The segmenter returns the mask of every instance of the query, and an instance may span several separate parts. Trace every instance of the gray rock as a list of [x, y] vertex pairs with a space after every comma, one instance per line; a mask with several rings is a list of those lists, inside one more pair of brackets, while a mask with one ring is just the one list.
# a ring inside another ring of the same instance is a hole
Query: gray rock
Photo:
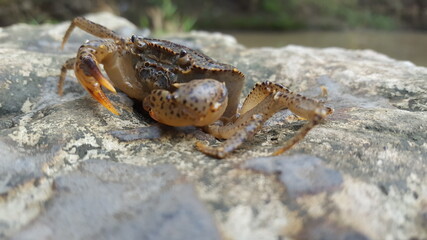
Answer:
[[101, 160], [88, 160], [81, 164], [78, 170], [57, 178], [55, 182], [55, 191], [57, 196], [52, 199], [46, 204], [44, 213], [26, 228], [13, 238], [18, 239], [34, 239], [34, 235], [39, 239], [184, 239], [220, 239], [219, 234], [211, 217], [198, 199], [192, 186], [183, 179], [173, 166], [141, 167]]
[[246, 167], [258, 171], [269, 173], [275, 173], [279, 174], [280, 181], [286, 186], [287, 193], [292, 197], [299, 197], [306, 194], [317, 194], [323, 192], [331, 192], [337, 190], [341, 185], [343, 181], [342, 176], [339, 172], [325, 166], [322, 160], [316, 157], [308, 155], [294, 155], [292, 156], [260, 157], [249, 160], [243, 165]]
[[[313, 98], [320, 94], [320, 86], [326, 86], [329, 92], [328, 105], [336, 110], [325, 122], [311, 131], [300, 143], [280, 157], [280, 166], [299, 166], [294, 155], [305, 154], [310, 160], [311, 166], [321, 166], [327, 175], [319, 185], [304, 184], [304, 188], [317, 190], [290, 195], [288, 183], [283, 184], [275, 174], [248, 170], [246, 164], [256, 163], [262, 168], [259, 158], [270, 154], [292, 136], [305, 122], [295, 120], [285, 111], [277, 113], [254, 138], [224, 160], [218, 161], [195, 150], [193, 146], [196, 139], [204, 139], [214, 143], [219, 142], [194, 128], [159, 131], [151, 125], [155, 122], [140, 111], [141, 107], [122, 93], [108, 95], [121, 112], [121, 116], [114, 116], [90, 98], [76, 81], [72, 73], [68, 74], [63, 98], [56, 95], [56, 87], [60, 66], [68, 58], [73, 56], [79, 44], [91, 37], [77, 30], [63, 52], [59, 50], [60, 41], [68, 23], [55, 25], [30, 26], [21, 24], [0, 30], [0, 52], [3, 60], [0, 69], [0, 132], [1, 174], [0, 229], [2, 236], [18, 238], [30, 233], [53, 234], [48, 224], [55, 215], [76, 220], [83, 212], [71, 210], [79, 207], [93, 210], [92, 215], [102, 214], [109, 207], [119, 206], [120, 212], [127, 213], [133, 209], [146, 211], [153, 218], [153, 222], [146, 222], [145, 216], [127, 215], [108, 221], [102, 221], [89, 233], [87, 226], [57, 221], [54, 231], [66, 232], [67, 227], [86, 234], [91, 237], [105, 237], [97, 230], [104, 229], [112, 236], [123, 237], [142, 236], [164, 238], [155, 231], [163, 228], [166, 233], [184, 225], [190, 229], [200, 223], [194, 218], [201, 218], [206, 237], [216, 238], [215, 224], [224, 239], [286, 239], [303, 237], [315, 240], [318, 232], [331, 239], [423, 239], [427, 238], [426, 226], [427, 198], [427, 88], [427, 69], [408, 62], [398, 61], [370, 50], [350, 50], [335, 48], [318, 49], [295, 46], [249, 49], [240, 45], [230, 36], [201, 32], [170, 36], [174, 40], [202, 50], [214, 58], [234, 65], [246, 74], [247, 78], [244, 94], [248, 93], [255, 82], [268, 80], [277, 82]], [[149, 175], [145, 180], [170, 183], [170, 189], [149, 193], [134, 184], [145, 179], [124, 176], [114, 185], [115, 175], [103, 175], [97, 170], [91, 169], [91, 159], [103, 159], [106, 166], [115, 166], [123, 171], [133, 164], [136, 171], [149, 172], [167, 165], [173, 165], [180, 172], [173, 177]], [[91, 200], [95, 197], [88, 189], [99, 189], [99, 195], [105, 196], [106, 188], [117, 194], [127, 187], [148, 195], [150, 200], [135, 200], [135, 205], [127, 204], [121, 197], [112, 196], [99, 207]], [[94, 20], [128, 36], [139, 31], [126, 20], [107, 14], [93, 15]], [[176, 180], [178, 175], [195, 185], [198, 198], [188, 185]], [[178, 217], [171, 219], [161, 214], [166, 210], [172, 212]], [[148, 225], [147, 232], [133, 226], [141, 222]], [[216, 223], [211, 223], [202, 204], [210, 211]], [[151, 130], [148, 134], [133, 129], [145, 127]], [[330, 181], [332, 175], [341, 177], [341, 181]], [[73, 202], [72, 193], [82, 195]], [[106, 180], [99, 183], [97, 176], [102, 176]], [[121, 141], [113, 134], [123, 136]], [[199, 206], [192, 211], [191, 205]], [[181, 234], [192, 234], [190, 230]]]
[[300, 239], [321, 240], [327, 239], [330, 240], [370, 240], [366, 236], [351, 229], [334, 225], [325, 221], [318, 221], [314, 220], [307, 223], [308, 227], [306, 227], [307, 230], [297, 237]]

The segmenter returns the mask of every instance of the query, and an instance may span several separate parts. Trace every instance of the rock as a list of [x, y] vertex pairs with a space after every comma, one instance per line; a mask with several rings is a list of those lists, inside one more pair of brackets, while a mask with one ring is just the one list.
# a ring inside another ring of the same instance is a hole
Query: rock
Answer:
[[286, 187], [287, 192], [292, 198], [299, 197], [306, 194], [317, 194], [323, 192], [332, 192], [338, 189], [342, 183], [343, 179], [339, 172], [325, 166], [321, 159], [308, 155], [296, 155], [290, 156], [260, 157], [248, 160], [244, 165], [246, 167], [258, 171], [269, 173], [276, 173], [280, 175], [279, 179]]
[[[43, 210], [42, 206], [44, 202], [51, 198], [53, 193], [52, 180], [46, 177], [44, 173], [49, 162], [52, 158], [53, 154], [48, 151], [41, 153], [33, 152], [25, 154], [19, 153], [16, 148], [4, 143], [0, 140], [0, 233], [1, 238], [21, 228], [39, 214]], [[59, 150], [54, 147], [50, 150], [53, 152]]]
[[[80, 43], [91, 37], [76, 30], [63, 52], [59, 50], [61, 38], [69, 23], [54, 25], [17, 25], [0, 29], [0, 49], [3, 59], [0, 69], [0, 198], [0, 236], [18, 239], [30, 236], [42, 239], [50, 236], [61, 238], [70, 233], [67, 229], [77, 232], [71, 239], [90, 237], [109, 237], [98, 230], [103, 229], [112, 237], [122, 238], [138, 236], [166, 239], [171, 237], [157, 234], [175, 232], [177, 238], [200, 234], [209, 239], [319, 239], [319, 235], [329, 239], [426, 239], [427, 185], [427, 91], [426, 87], [427, 69], [408, 62], [398, 61], [370, 50], [350, 50], [335, 48], [318, 49], [295, 46], [247, 49], [228, 36], [203, 32], [194, 32], [167, 37], [198, 49], [219, 60], [235, 65], [248, 76], [243, 94], [248, 94], [255, 82], [267, 80], [277, 82], [310, 97], [318, 96], [322, 85], [328, 87], [329, 97], [326, 103], [336, 111], [325, 122], [314, 129], [298, 144], [279, 158], [265, 158], [292, 136], [305, 122], [291, 119], [286, 111], [280, 112], [267, 122], [262, 130], [226, 159], [218, 161], [195, 150], [193, 146], [196, 139], [205, 139], [213, 143], [219, 143], [194, 128], [159, 131], [141, 107], [122, 93], [108, 95], [121, 112], [121, 116], [114, 116], [88, 96], [70, 71], [66, 80], [64, 97], [56, 96], [56, 86], [60, 67], [65, 60], [73, 56]], [[141, 31], [124, 19], [108, 14], [91, 15], [94, 20], [128, 36]], [[110, 216], [113, 212], [119, 215], [87, 226], [76, 221], [86, 213], [93, 216]], [[304, 182], [297, 180], [305, 166], [316, 175]], [[68, 218], [76, 223], [67, 226], [63, 224]], [[149, 190], [142, 185], [156, 182]], [[136, 128], [150, 129], [148, 134], [143, 133]], [[103, 173], [115, 169], [117, 175]], [[166, 171], [168, 176], [153, 174]], [[145, 223], [146, 229], [134, 227]], [[135, 215], [133, 210], [148, 214]], [[176, 233], [177, 227], [186, 231]], [[133, 201], [124, 201], [128, 196]]]
[[315, 221], [307, 222], [308, 226], [306, 231], [302, 233], [298, 238], [300, 239], [323, 240], [321, 239], [336, 240], [369, 240], [367, 237], [351, 229], [347, 229], [342, 227], [339, 227], [333, 224], [323, 221], [317, 221], [313, 220]]
[[191, 184], [185, 182], [173, 166], [142, 167], [96, 159], [86, 161], [75, 171], [55, 179], [55, 190], [57, 196], [49, 201], [43, 214], [21, 232], [15, 236], [15, 239], [33, 239], [33, 236], [37, 236], [41, 239], [195, 239], [220, 239], [219, 234], [211, 217], [197, 197]]

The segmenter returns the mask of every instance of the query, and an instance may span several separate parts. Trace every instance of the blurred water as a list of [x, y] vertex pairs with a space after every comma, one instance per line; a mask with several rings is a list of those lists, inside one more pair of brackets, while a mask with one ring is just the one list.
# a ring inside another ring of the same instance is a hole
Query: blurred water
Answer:
[[339, 32], [317, 31], [305, 31], [301, 32], [287, 32], [283, 33], [269, 32], [229, 32], [231, 35], [235, 36], [238, 42], [248, 47], [261, 47], [265, 46], [280, 47], [292, 44], [305, 46], [322, 48], [327, 47], [340, 47], [350, 49], [372, 49], [396, 59], [410, 61], [417, 65], [427, 67], [427, 33], [419, 32], [396, 32], [374, 31], [347, 31]]

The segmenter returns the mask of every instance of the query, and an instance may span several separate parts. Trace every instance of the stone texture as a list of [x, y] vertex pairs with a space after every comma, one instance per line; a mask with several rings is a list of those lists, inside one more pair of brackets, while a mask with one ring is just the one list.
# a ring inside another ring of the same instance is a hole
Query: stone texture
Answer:
[[290, 156], [262, 157], [249, 160], [243, 165], [247, 168], [271, 174], [276, 173], [280, 175], [279, 178], [282, 183], [286, 186], [287, 193], [293, 198], [308, 194], [317, 194], [323, 192], [333, 192], [341, 186], [343, 180], [341, 174], [337, 171], [326, 167], [322, 160], [316, 157], [308, 155], [296, 155]]
[[211, 216], [197, 197], [192, 186], [182, 178], [173, 166], [142, 167], [102, 160], [89, 160], [82, 163], [78, 170], [55, 179], [55, 186], [56, 196], [46, 204], [44, 213], [32, 224], [16, 235], [14, 239], [33, 239], [36, 235], [41, 239], [157, 239], [221, 239]]
[[[65, 85], [65, 94], [61, 99], [55, 92], [60, 67], [89, 36], [77, 30], [63, 52], [58, 49], [67, 24], [30, 26], [21, 24], [0, 30], [0, 53], [2, 57], [0, 68], [0, 230], [3, 237], [47, 239], [51, 236], [65, 237], [68, 228], [81, 233], [70, 238], [99, 237], [140, 237], [168, 239], [172, 236], [156, 235], [163, 231], [176, 233], [173, 229], [184, 228], [178, 237], [204, 232], [206, 238], [241, 239], [346, 239], [427, 239], [427, 142], [427, 69], [408, 62], [397, 61], [370, 50], [349, 50], [336, 48], [316, 49], [297, 46], [286, 46], [278, 49], [268, 48], [246, 49], [229, 36], [202, 32], [175, 35], [168, 38], [201, 50], [217, 59], [234, 65], [246, 74], [247, 78], [244, 94], [248, 93], [256, 81], [268, 80], [281, 83], [293, 90], [312, 97], [320, 94], [320, 86], [325, 85], [329, 91], [328, 104], [336, 110], [325, 122], [310, 132], [303, 141], [279, 158], [265, 158], [292, 136], [305, 122], [296, 120], [285, 111], [276, 114], [255, 137], [226, 159], [219, 161], [205, 156], [192, 147], [196, 139], [218, 142], [195, 128], [157, 130], [139, 105], [121, 93], [109, 96], [121, 112], [121, 116], [114, 116], [88, 96], [70, 72]], [[125, 20], [108, 14], [98, 14], [90, 18], [125, 35], [142, 32]], [[324, 170], [326, 178], [314, 178], [323, 183], [310, 185], [310, 180], [300, 188], [301, 181], [282, 181], [284, 176], [294, 176], [304, 171], [304, 166], [314, 173]], [[91, 228], [81, 223], [69, 224], [68, 220], [76, 221], [85, 214], [83, 207], [91, 217], [119, 213], [117, 218], [100, 221]], [[316, 191], [291, 192], [291, 189], [309, 189], [314, 186]], [[147, 212], [142, 216], [131, 214], [133, 209]], [[122, 135], [133, 134], [126, 140], [118, 140], [117, 135]], [[155, 175], [155, 171], [168, 172], [167, 176]], [[153, 188], [147, 189], [141, 185], [154, 183]], [[102, 172], [115, 170], [119, 176]], [[148, 225], [145, 229], [134, 227], [141, 224]], [[117, 196], [131, 191], [134, 195]], [[167, 218], [169, 211], [177, 218]], [[149, 128], [148, 134], [143, 130], [135, 128]], [[147, 216], [152, 216], [153, 222], [147, 221]], [[134, 200], [124, 201], [128, 196]]]

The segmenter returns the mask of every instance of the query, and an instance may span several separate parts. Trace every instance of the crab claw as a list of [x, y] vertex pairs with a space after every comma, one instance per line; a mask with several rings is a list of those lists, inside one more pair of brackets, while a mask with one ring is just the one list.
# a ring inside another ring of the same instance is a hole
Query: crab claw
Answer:
[[114, 107], [101, 88], [101, 85], [110, 91], [116, 94], [116, 91], [112, 84], [103, 75], [100, 71], [97, 63], [93, 56], [89, 55], [82, 56], [76, 61], [75, 68], [75, 74], [77, 78], [81, 84], [92, 96], [94, 98], [106, 108], [114, 114], [119, 115], [118, 111]]

